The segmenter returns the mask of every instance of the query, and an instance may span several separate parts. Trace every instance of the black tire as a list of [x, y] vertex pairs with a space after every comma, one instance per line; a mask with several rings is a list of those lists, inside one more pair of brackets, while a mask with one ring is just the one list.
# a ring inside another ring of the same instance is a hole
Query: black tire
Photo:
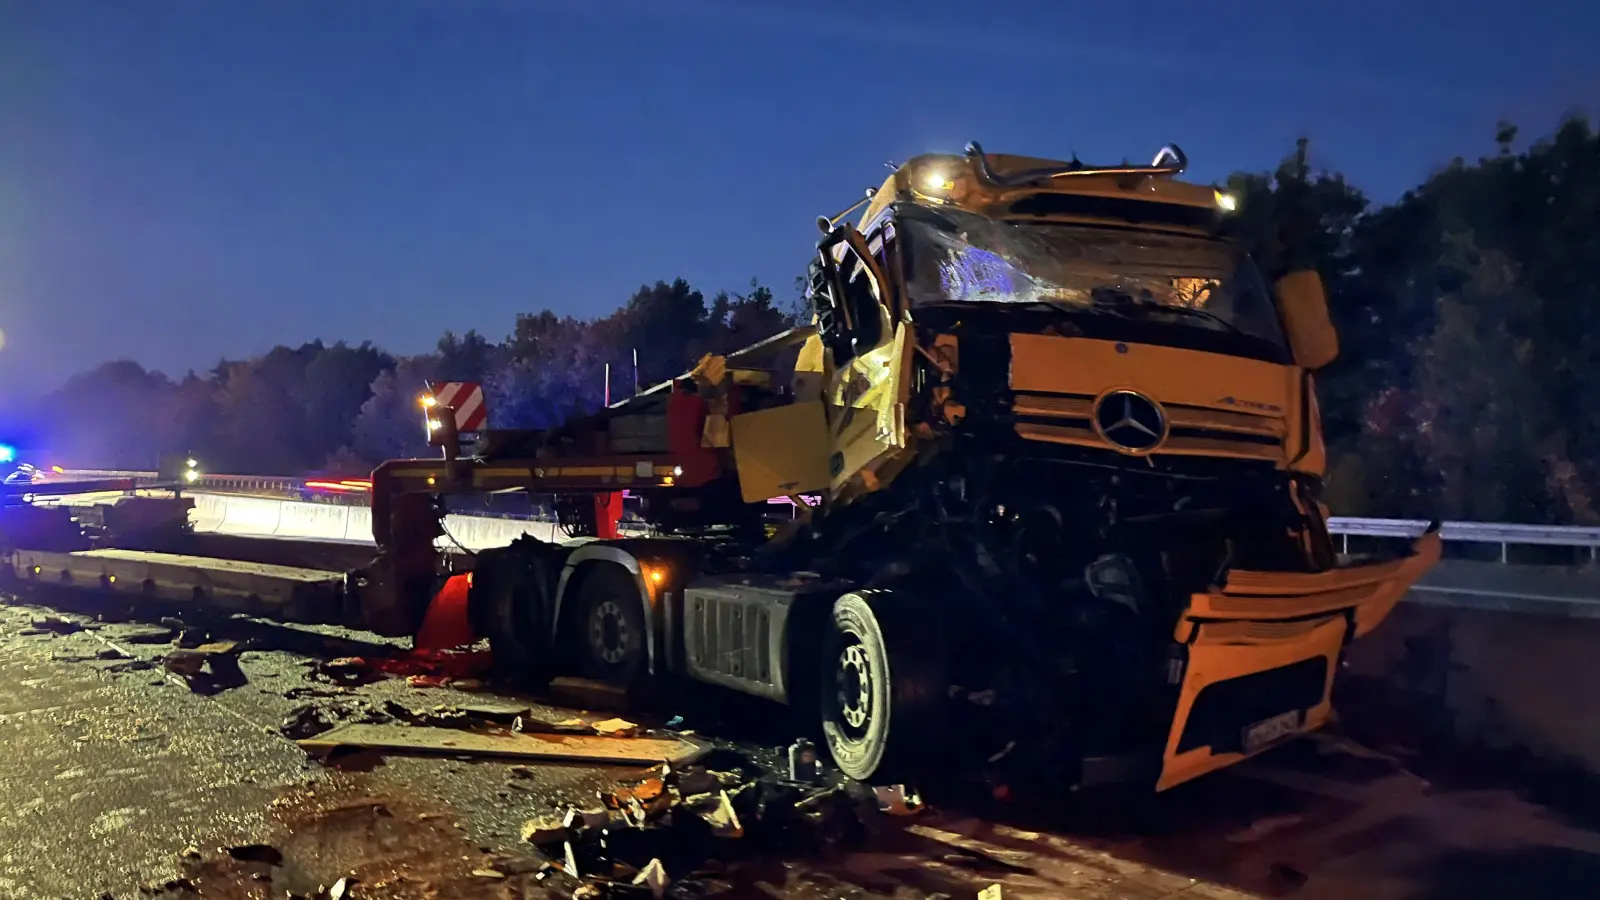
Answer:
[[512, 549], [485, 551], [475, 562], [469, 609], [475, 628], [489, 639], [495, 668], [501, 674], [529, 684], [539, 684], [551, 678], [552, 662], [548, 639], [548, 609], [543, 561]]
[[641, 591], [636, 577], [623, 567], [610, 563], [595, 563], [584, 573], [578, 591], [569, 630], [582, 676], [594, 680], [631, 689], [644, 681], [648, 673], [648, 638]]
[[823, 644], [819, 690], [824, 740], [840, 771], [857, 780], [894, 778], [913, 774], [924, 751], [933, 749], [937, 741], [936, 725], [947, 693], [944, 659], [945, 649], [937, 622], [925, 603], [915, 608], [906, 596], [881, 589], [845, 594], [835, 601]]

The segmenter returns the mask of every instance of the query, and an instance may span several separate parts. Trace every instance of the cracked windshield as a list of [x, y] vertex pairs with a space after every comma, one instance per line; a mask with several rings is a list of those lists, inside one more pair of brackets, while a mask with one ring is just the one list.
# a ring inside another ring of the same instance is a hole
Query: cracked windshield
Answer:
[[1284, 337], [1271, 296], [1254, 262], [1241, 248], [1219, 239], [1087, 225], [1000, 221], [958, 210], [910, 208], [901, 213], [902, 234], [910, 244], [908, 288], [914, 303], [943, 302], [1049, 305], [1068, 313], [1117, 316], [1138, 321], [1212, 330], [1248, 338], [1273, 350], [1284, 349]]

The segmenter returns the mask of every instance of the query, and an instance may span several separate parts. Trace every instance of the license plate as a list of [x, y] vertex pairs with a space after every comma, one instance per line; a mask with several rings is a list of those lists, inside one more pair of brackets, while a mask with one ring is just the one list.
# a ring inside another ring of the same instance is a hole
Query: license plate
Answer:
[[1275, 742], [1299, 732], [1301, 727], [1301, 715], [1299, 711], [1292, 711], [1257, 722], [1245, 728], [1243, 734], [1243, 745], [1245, 754], [1253, 753]]

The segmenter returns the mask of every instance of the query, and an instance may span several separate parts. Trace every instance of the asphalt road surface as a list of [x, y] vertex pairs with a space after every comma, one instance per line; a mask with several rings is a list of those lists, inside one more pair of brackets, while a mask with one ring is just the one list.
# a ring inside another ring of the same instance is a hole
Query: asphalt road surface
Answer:
[[[206, 687], [151, 665], [173, 648], [148, 623], [100, 620], [104, 611], [60, 610], [15, 602], [0, 607], [0, 899], [310, 896], [348, 876], [358, 898], [542, 898], [555, 879], [540, 879], [542, 859], [518, 832], [526, 820], [575, 804], [592, 805], [596, 794], [636, 771], [462, 759], [367, 757], [333, 767], [307, 757], [279, 725], [308, 705], [357, 719], [387, 702], [415, 711], [485, 698], [485, 694], [410, 686], [404, 678], [344, 689], [314, 678], [316, 661], [390, 649], [334, 629], [309, 629], [238, 620], [206, 623], [212, 638], [249, 639], [241, 659], [242, 682]], [[1307, 899], [1588, 898], [1600, 891], [1600, 833], [1489, 780], [1468, 786], [1429, 782], [1392, 758], [1334, 737], [1307, 739], [1233, 771], [1155, 797], [1069, 798], [1031, 805], [1031, 813], [962, 812], [959, 808], [881, 819], [858, 842], [824, 854], [782, 843], [729, 840], [720, 863], [705, 863], [700, 892], [707, 897], [974, 898], [985, 886], [1000, 884], [1003, 897], [1059, 900], [1290, 897]], [[272, 851], [243, 851], [239, 860], [224, 849], [266, 844]], [[554, 720], [568, 711], [535, 706]], [[270, 867], [250, 853], [271, 852]]]

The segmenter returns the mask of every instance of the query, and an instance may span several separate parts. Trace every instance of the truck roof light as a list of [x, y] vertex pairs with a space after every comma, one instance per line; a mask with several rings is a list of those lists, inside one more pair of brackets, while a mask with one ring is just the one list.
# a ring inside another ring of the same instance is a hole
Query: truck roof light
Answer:
[[921, 177], [922, 190], [931, 193], [946, 193], [954, 187], [954, 182], [943, 168], [933, 168], [924, 172]]

